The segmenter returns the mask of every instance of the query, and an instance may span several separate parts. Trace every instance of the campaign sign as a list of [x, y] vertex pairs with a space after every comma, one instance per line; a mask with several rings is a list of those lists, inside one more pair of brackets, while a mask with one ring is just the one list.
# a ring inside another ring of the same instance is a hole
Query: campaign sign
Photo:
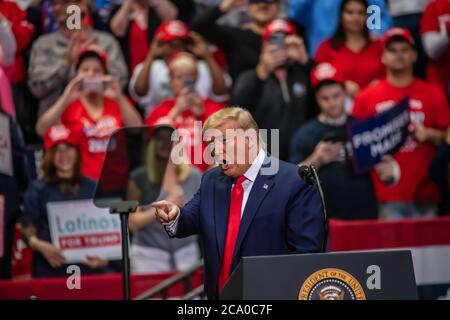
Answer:
[[65, 258], [67, 263], [80, 263], [86, 260], [86, 256], [97, 256], [109, 260], [116, 260], [121, 258], [121, 232], [119, 216], [109, 214], [108, 209], [100, 209], [94, 206], [92, 200], [75, 200], [77, 201], [53, 202], [47, 204], [48, 216], [52, 242], [55, 246], [61, 249]]
[[356, 121], [350, 124], [348, 128], [353, 150], [354, 165], [356, 172], [367, 172], [380, 162], [382, 157], [389, 154], [393, 154], [401, 148], [409, 136], [408, 126], [410, 121], [409, 106], [409, 98], [405, 98], [392, 108], [373, 117], [362, 121]]

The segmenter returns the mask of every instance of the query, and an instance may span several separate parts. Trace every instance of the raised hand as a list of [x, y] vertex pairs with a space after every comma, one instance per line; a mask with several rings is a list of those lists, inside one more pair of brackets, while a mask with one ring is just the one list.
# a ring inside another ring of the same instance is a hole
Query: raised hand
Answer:
[[272, 44], [268, 43], [269, 44], [264, 45], [262, 51], [259, 62], [256, 69], [258, 76], [261, 80], [264, 80], [276, 69], [283, 66], [286, 62], [287, 56], [286, 50], [280, 50], [277, 45]]
[[289, 60], [297, 62], [303, 65], [307, 64], [308, 60], [309, 60], [309, 56], [307, 52], [306, 47], [302, 38], [301, 38], [296, 35], [289, 35], [291, 36], [287, 36], [285, 41], [286, 43], [287, 57]]

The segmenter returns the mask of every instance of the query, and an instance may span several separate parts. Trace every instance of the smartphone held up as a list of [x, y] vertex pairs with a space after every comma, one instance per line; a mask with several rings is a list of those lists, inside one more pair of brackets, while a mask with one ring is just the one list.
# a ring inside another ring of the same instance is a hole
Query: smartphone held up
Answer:
[[80, 89], [84, 92], [96, 92], [103, 93], [106, 88], [106, 84], [104, 80], [100, 78], [86, 78], [81, 80], [80, 85]]

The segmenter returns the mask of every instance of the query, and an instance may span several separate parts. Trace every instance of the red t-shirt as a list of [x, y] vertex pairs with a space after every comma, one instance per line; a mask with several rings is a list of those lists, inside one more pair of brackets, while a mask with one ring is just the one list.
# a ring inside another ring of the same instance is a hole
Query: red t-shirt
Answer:
[[[435, 0], [428, 5], [422, 16], [420, 30], [421, 35], [422, 35], [428, 32], [440, 32], [440, 25], [441, 21], [447, 25], [448, 32], [450, 32], [450, 1], [446, 0]], [[441, 57], [436, 60], [429, 59], [427, 71], [427, 80], [437, 85], [447, 94], [450, 78], [450, 50], [447, 50]]]
[[[66, 109], [61, 117], [61, 122], [71, 129], [80, 131], [80, 138], [79, 145], [81, 157], [81, 168], [82, 174], [96, 181], [99, 179], [103, 162], [107, 149], [108, 142], [111, 135], [115, 130], [124, 126], [119, 106], [116, 101], [104, 97], [104, 105], [103, 112], [100, 118], [95, 120], [89, 115], [80, 99], [73, 101]], [[123, 170], [121, 166], [117, 166], [119, 171]], [[119, 176], [123, 176], [121, 171]]]
[[147, 38], [147, 29], [142, 28], [134, 21], [132, 21], [130, 27], [129, 51], [130, 67], [130, 73], [132, 73], [135, 67], [140, 63], [144, 61], [149, 49], [149, 42]]
[[[450, 110], [446, 98], [438, 88], [419, 79], [415, 79], [410, 85], [404, 88], [396, 88], [384, 80], [365, 89], [356, 97], [353, 112], [353, 116], [360, 119], [365, 119], [392, 107], [406, 96], [410, 96], [410, 108], [411, 122], [425, 127], [445, 130], [450, 124]], [[429, 143], [418, 144], [410, 137], [402, 148], [394, 156], [400, 167], [401, 173], [400, 181], [395, 186], [389, 186], [382, 183], [374, 171], [371, 173], [378, 199], [382, 202], [414, 201], [431, 203], [440, 201], [440, 194], [436, 185], [430, 180], [428, 172], [429, 165], [436, 151], [435, 147]]]
[[381, 57], [383, 49], [381, 41], [377, 40], [370, 40], [367, 44], [360, 52], [355, 52], [349, 49], [345, 44], [341, 45], [338, 49], [334, 49], [331, 44], [331, 40], [325, 40], [319, 47], [316, 54], [315, 61], [318, 63], [328, 62], [333, 64], [341, 73], [345, 80], [355, 81], [362, 89], [368, 85], [373, 81], [383, 78], [385, 73], [385, 68], [381, 61]]
[[[190, 133], [189, 145], [185, 145], [186, 149], [186, 152], [189, 156], [191, 163], [192, 164], [197, 167], [204, 173], [210, 166], [204, 162], [203, 153], [206, 147], [206, 143], [203, 141], [201, 129], [204, 123], [209, 116], [223, 108], [223, 105], [208, 99], [202, 99], [205, 107], [204, 113], [200, 117], [195, 117], [189, 109], [184, 110], [175, 120], [173, 124], [176, 129], [185, 129]], [[145, 121], [145, 124], [152, 126], [158, 124], [158, 121], [167, 116], [175, 104], [175, 99], [168, 99], [153, 109]], [[199, 129], [195, 130], [195, 121], [201, 121]], [[197, 153], [201, 150], [201, 154]]]

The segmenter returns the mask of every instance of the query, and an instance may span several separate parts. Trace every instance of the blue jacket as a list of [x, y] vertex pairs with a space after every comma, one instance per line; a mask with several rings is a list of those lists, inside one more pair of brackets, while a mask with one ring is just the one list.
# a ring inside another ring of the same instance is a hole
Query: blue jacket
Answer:
[[[231, 272], [236, 268], [242, 256], [276, 255], [320, 252], [323, 240], [324, 225], [319, 194], [315, 188], [304, 183], [297, 173], [299, 167], [270, 157], [264, 163], [263, 168], [275, 163], [279, 164], [278, 172], [270, 175], [262, 175], [260, 171], [252, 187], [242, 218], [231, 267]], [[217, 281], [223, 255], [226, 234], [228, 213], [233, 179], [227, 176], [217, 167], [204, 174], [199, 191], [193, 198], [181, 211], [175, 236], [184, 237], [199, 233], [203, 242], [205, 269], [205, 287], [208, 298], [213, 299], [217, 298]]]
[[[339, 11], [342, 1], [343, 0], [291, 0], [288, 9], [288, 14], [289, 18], [297, 22], [305, 27], [307, 34], [307, 41], [309, 48], [309, 54], [315, 56], [316, 50], [323, 41], [331, 37], [336, 30], [339, 19]], [[374, 33], [382, 35], [387, 30], [393, 26], [393, 19], [389, 16], [385, 1], [386, 0], [368, 0], [368, 5], [375, 5], [379, 6], [381, 14], [381, 30], [373, 30]]]

